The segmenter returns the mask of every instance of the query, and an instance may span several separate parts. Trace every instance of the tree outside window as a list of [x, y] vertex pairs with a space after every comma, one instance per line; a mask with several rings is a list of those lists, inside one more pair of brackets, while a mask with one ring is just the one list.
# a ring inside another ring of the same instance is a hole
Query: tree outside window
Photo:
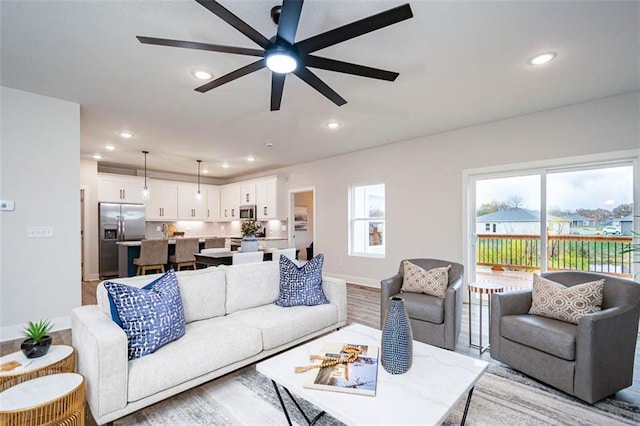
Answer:
[[350, 215], [349, 254], [353, 256], [378, 257], [384, 257], [385, 253], [386, 234], [385, 233], [385, 184], [368, 184], [364, 185], [353, 185], [350, 189]]

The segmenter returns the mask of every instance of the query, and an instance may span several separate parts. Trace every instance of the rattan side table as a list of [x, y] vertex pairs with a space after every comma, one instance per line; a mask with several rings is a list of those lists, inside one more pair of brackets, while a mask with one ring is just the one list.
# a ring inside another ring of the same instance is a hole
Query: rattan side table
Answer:
[[41, 357], [29, 359], [25, 357], [22, 352], [15, 352], [7, 355], [0, 358], [0, 364], [11, 361], [17, 361], [24, 364], [30, 361], [25, 367], [21, 367], [12, 371], [0, 372], [0, 392], [25, 381], [50, 374], [75, 372], [76, 355], [73, 347], [65, 345], [52, 345], [47, 354]]
[[85, 426], [85, 382], [82, 375], [75, 373], [59, 373], [35, 378], [16, 385], [0, 393], [0, 424], [4, 426], [46, 425]]
[[[489, 344], [483, 346], [483, 308], [483, 295], [487, 294], [488, 302], [488, 309], [489, 321], [491, 317], [491, 294], [496, 293], [502, 293], [504, 290], [504, 286], [496, 284], [484, 282], [475, 282], [471, 283], [468, 283], [469, 303], [469, 346], [475, 348], [479, 349], [480, 356], [482, 353], [490, 348]], [[471, 310], [471, 292], [478, 294], [479, 300], [479, 344], [477, 345], [472, 343]]]

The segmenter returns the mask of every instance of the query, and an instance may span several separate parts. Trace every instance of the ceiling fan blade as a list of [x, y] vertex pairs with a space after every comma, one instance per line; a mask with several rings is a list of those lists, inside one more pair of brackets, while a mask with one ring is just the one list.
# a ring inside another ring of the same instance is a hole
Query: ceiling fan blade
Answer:
[[284, 0], [282, 5], [277, 32], [278, 37], [293, 45], [295, 42], [295, 38], [302, 8], [303, 0]]
[[194, 49], [218, 52], [231, 53], [254, 56], [264, 56], [264, 50], [227, 46], [196, 42], [184, 41], [150, 37], [141, 36], [137, 36], [137, 38], [142, 44], [147, 44]]
[[346, 62], [320, 57], [312, 55], [304, 56], [304, 64], [309, 67], [317, 68], [344, 73], [366, 77], [390, 81], [394, 81], [398, 77], [399, 73], [384, 70]]
[[213, 0], [195, 0], [201, 5], [232, 26], [264, 49], [269, 45], [269, 40], [252, 27], [242, 20], [219, 3]]
[[348, 102], [339, 95], [318, 77], [307, 68], [305, 67], [298, 67], [294, 72], [297, 76], [330, 100], [337, 105], [342, 106]]
[[405, 4], [343, 26], [309, 38], [294, 44], [301, 54], [310, 53], [385, 27], [413, 17], [413, 14], [409, 4]]
[[273, 72], [272, 75], [271, 100], [271, 111], [275, 111], [280, 110], [280, 108], [283, 92], [286, 74], [282, 74]]
[[195, 89], [197, 91], [203, 93], [248, 74], [261, 69], [265, 67], [265, 59], [260, 60], [240, 68], [234, 71], [205, 84]]

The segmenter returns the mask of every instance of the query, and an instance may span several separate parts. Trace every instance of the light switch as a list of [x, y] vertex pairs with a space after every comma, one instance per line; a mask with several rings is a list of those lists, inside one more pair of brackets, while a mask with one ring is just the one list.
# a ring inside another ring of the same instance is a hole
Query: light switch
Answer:
[[15, 207], [14, 201], [8, 200], [0, 200], [0, 210], [5, 211], [12, 211], [16, 208]]
[[28, 230], [27, 234], [28, 238], [51, 238], [54, 236], [53, 227], [51, 226], [28, 226]]

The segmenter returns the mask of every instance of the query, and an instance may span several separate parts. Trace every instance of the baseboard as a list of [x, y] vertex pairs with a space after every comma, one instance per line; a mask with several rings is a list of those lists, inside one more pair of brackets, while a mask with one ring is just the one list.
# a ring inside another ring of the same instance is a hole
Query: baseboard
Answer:
[[[18, 339], [24, 338], [22, 331], [26, 325], [27, 324], [21, 324], [6, 326], [0, 328], [0, 342], [3, 342]], [[63, 330], [71, 328], [71, 316], [64, 316], [51, 319], [51, 323], [54, 325], [51, 331], [54, 332]]]
[[380, 281], [378, 280], [367, 278], [355, 276], [344, 275], [328, 273], [323, 274], [331, 277], [345, 280], [348, 283], [355, 284], [367, 287], [375, 288], [380, 289]]
[[99, 274], [97, 273], [93, 273], [91, 274], [86, 274], [85, 278], [84, 276], [84, 281], [99, 281], [100, 279]]

